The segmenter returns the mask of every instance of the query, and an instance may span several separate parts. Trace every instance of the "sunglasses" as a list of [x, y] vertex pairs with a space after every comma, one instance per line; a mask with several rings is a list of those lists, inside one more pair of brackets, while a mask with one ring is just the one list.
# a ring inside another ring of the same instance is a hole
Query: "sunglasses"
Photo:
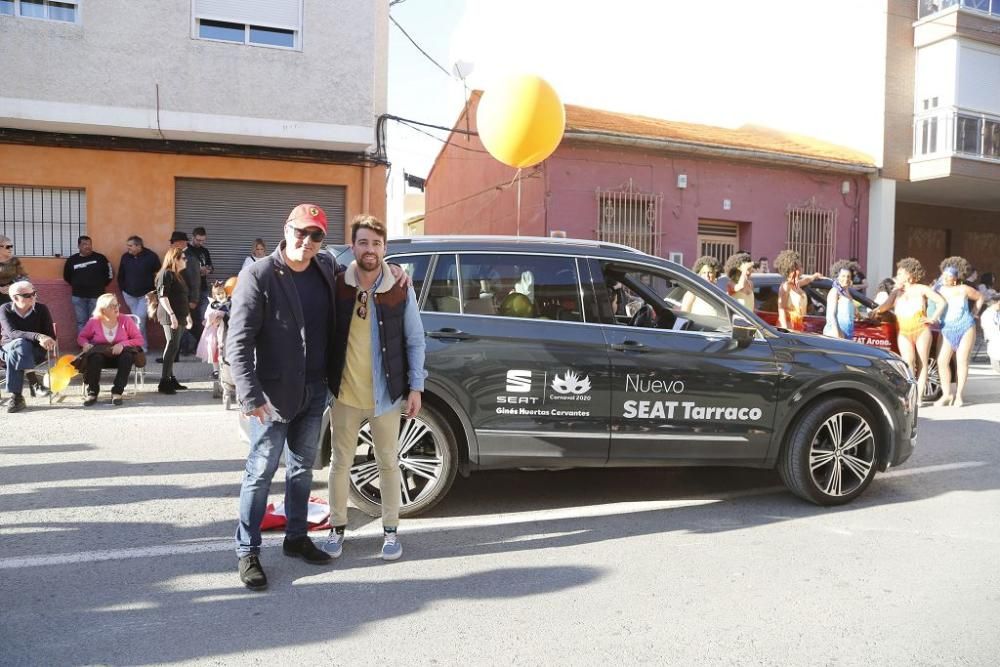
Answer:
[[12, 250], [14, 247], [14, 245], [10, 244], [7, 244], [0, 246], [1, 247], [8, 250]]
[[367, 313], [367, 304], [369, 293], [366, 291], [362, 291], [358, 293], [358, 301], [361, 305], [357, 308], [357, 314], [362, 320], [366, 319]]
[[310, 232], [304, 229], [300, 229], [291, 225], [287, 225], [293, 232], [296, 239], [301, 240], [308, 238], [314, 242], [322, 242], [327, 234], [321, 230], [318, 230]]
[[11, 296], [20, 297], [24, 299], [31, 299], [37, 297], [37, 291], [32, 292], [15, 294]]

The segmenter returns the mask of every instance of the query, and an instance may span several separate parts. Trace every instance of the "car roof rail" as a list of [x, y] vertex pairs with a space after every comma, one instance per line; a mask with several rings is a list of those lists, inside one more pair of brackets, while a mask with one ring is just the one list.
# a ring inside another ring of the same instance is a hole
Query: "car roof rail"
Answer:
[[641, 255], [648, 254], [629, 246], [611, 242], [588, 239], [547, 237], [500, 235], [423, 235], [408, 237], [400, 237], [389, 239], [394, 243], [406, 242], [415, 243], [433, 243], [454, 241], [475, 242], [518, 243], [556, 243], [566, 245], [615, 249]]

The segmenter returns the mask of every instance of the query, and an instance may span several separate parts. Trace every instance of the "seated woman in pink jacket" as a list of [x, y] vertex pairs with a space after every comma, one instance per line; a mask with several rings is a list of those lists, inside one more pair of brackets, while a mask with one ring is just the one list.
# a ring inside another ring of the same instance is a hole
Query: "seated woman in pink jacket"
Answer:
[[126, 316], [120, 316], [118, 299], [112, 294], [106, 293], [99, 297], [92, 317], [85, 325], [77, 337], [77, 342], [85, 353], [95, 346], [110, 346], [105, 350], [96, 350], [86, 355], [84, 378], [86, 386], [86, 398], [83, 405], [90, 406], [96, 403], [99, 390], [100, 376], [102, 368], [113, 368], [117, 370], [112, 389], [112, 404], [118, 406], [122, 404], [122, 396], [134, 362], [134, 348], [143, 348], [144, 340], [137, 326], [132, 319]]

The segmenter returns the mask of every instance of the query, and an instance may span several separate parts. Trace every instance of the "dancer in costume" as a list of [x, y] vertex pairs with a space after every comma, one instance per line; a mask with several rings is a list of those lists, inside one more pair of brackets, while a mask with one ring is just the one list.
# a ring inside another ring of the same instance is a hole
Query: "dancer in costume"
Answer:
[[819, 273], [815, 273], [808, 276], [801, 276], [802, 266], [800, 253], [793, 250], [783, 250], [776, 258], [774, 262], [775, 270], [786, 279], [779, 288], [778, 295], [778, 312], [779, 326], [794, 331], [805, 331], [805, 318], [808, 306], [808, 295], [800, 288], [823, 276]]
[[833, 284], [827, 296], [826, 323], [823, 332], [826, 336], [851, 340], [853, 336], [856, 307], [850, 289], [853, 283], [858, 267], [857, 263], [846, 260], [840, 260], [831, 267], [831, 275], [833, 279]]
[[[976, 337], [975, 318], [972, 314], [980, 311], [983, 301], [983, 295], [976, 289], [962, 282], [971, 272], [971, 266], [965, 258], [955, 256], [944, 259], [941, 264], [942, 282], [939, 292], [947, 303], [941, 329], [942, 339], [938, 355], [938, 366], [941, 379], [942, 395], [935, 405], [940, 406], [951, 405], [960, 406], [964, 405], [963, 394], [968, 375], [970, 356]], [[955, 395], [951, 393], [951, 373], [950, 360], [956, 354], [957, 385]], [[970, 301], [973, 305], [970, 312]]]
[[[897, 341], [900, 354], [918, 380], [918, 400], [922, 401], [926, 386], [932, 338], [929, 324], [938, 322], [945, 307], [945, 300], [928, 286], [919, 282], [925, 278], [925, 272], [920, 262], [916, 258], [908, 257], [897, 262], [896, 286], [884, 303], [873, 312], [877, 315], [892, 309], [895, 314], [898, 326], [898, 336]], [[927, 317], [927, 301], [935, 303], [936, 318]]]

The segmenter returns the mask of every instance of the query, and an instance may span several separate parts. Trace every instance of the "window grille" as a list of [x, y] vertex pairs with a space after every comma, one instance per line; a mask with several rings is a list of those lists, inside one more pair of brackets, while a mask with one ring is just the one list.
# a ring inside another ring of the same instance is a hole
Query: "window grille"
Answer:
[[86, 195], [84, 189], [28, 187], [0, 185], [0, 233], [10, 238], [15, 246], [14, 253], [21, 257], [67, 257], [77, 251], [77, 238], [86, 233]]
[[660, 212], [662, 195], [637, 192], [630, 178], [627, 186], [619, 190], [597, 190], [598, 214], [597, 240], [622, 244], [654, 256], [659, 255], [660, 243]]
[[837, 211], [818, 208], [813, 201], [806, 206], [800, 207], [789, 206], [787, 210], [787, 248], [798, 251], [802, 259], [804, 273], [820, 272], [825, 274], [834, 261], [834, 248]]
[[707, 255], [713, 257], [723, 264], [729, 257], [736, 252], [739, 246], [739, 229], [736, 223], [716, 221], [700, 221], [698, 225], [698, 237], [699, 257]]

